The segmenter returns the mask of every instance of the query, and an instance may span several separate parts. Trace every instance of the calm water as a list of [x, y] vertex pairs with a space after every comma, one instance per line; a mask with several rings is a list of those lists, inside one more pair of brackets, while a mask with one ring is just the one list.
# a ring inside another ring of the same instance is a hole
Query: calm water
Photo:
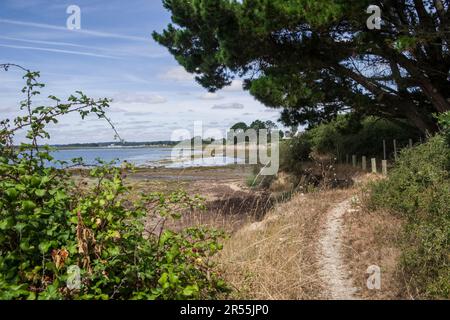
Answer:
[[[171, 162], [172, 148], [88, 148], [86, 149], [77, 149], [59, 150], [52, 152], [52, 156], [57, 160], [71, 162], [69, 161], [75, 158], [83, 158], [84, 162], [89, 165], [97, 164], [96, 159], [99, 158], [106, 162], [117, 160], [120, 162], [126, 161], [137, 166], [154, 167], [158, 167], [162, 166], [170, 168], [192, 167], [213, 166], [220, 166], [232, 164], [235, 162], [233, 158], [222, 157], [212, 158], [207, 158], [191, 160], [184, 159], [184, 160], [179, 159], [175, 161]], [[236, 162], [241, 163], [241, 161], [237, 161]]]
[[51, 153], [55, 160], [68, 161], [75, 158], [83, 158], [84, 162], [89, 165], [96, 164], [96, 159], [99, 158], [105, 161], [112, 161], [117, 159], [121, 162], [126, 161], [137, 166], [156, 166], [160, 161], [170, 159], [171, 153], [171, 148], [89, 148], [87, 149], [78, 149], [58, 150]]

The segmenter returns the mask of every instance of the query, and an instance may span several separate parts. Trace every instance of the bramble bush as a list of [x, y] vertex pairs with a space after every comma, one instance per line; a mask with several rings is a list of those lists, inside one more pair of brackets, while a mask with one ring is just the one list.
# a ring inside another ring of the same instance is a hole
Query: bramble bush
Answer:
[[403, 251], [401, 264], [410, 293], [419, 298], [450, 298], [450, 147], [446, 137], [450, 125], [446, 125], [446, 119], [449, 119], [450, 114], [445, 114], [441, 116], [442, 133], [431, 138], [425, 143], [416, 147], [402, 151], [398, 161], [387, 179], [375, 183], [372, 188], [371, 203], [376, 207], [389, 209], [395, 214], [399, 214], [405, 218], [406, 224], [402, 246]]
[[[111, 124], [105, 113], [110, 101], [106, 99], [94, 100], [79, 92], [71, 96], [64, 102], [53, 96], [49, 97], [56, 105], [33, 107], [33, 99], [44, 85], [38, 82], [39, 73], [27, 71], [24, 77], [26, 84], [22, 91], [27, 96], [20, 106], [23, 114], [12, 120], [7, 119], [0, 122], [0, 299], [188, 299], [215, 298], [227, 292], [228, 288], [215, 271], [211, 257], [221, 249], [220, 239], [224, 236], [223, 232], [201, 228], [189, 228], [176, 232], [163, 227], [149, 229], [148, 220], [157, 221], [161, 227], [169, 219], [178, 219], [185, 211], [205, 208], [199, 196], [191, 197], [182, 191], [169, 194], [153, 193], [130, 197], [131, 189], [125, 185], [126, 175], [134, 169], [129, 165], [118, 166], [113, 163], [105, 163], [99, 160], [98, 165], [89, 170], [89, 177], [96, 182], [81, 186], [71, 176], [70, 166], [83, 166], [82, 159], [75, 159], [70, 163], [53, 160], [49, 145], [41, 145], [40, 141], [50, 138], [45, 126], [50, 123], [57, 123], [60, 116], [78, 111], [82, 118], [92, 114], [107, 120]], [[13, 139], [20, 130], [26, 130], [26, 142], [16, 146]], [[77, 276], [73, 277], [72, 270], [79, 270], [79, 283]], [[15, 65], [0, 65], [6, 70]]]

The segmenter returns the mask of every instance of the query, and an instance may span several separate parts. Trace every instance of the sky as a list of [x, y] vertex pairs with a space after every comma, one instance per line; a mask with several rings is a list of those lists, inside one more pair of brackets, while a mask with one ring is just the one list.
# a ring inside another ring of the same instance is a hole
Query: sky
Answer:
[[[16, 63], [30, 70], [42, 72], [40, 81], [46, 84], [41, 96], [35, 101], [37, 105], [48, 102], [45, 97], [52, 94], [63, 99], [78, 90], [94, 98], [113, 98], [108, 114], [125, 141], [147, 141], [170, 140], [175, 130], [186, 129], [194, 133], [194, 122], [201, 121], [204, 129], [218, 129], [224, 131], [239, 120], [249, 123], [256, 119], [277, 121], [280, 112], [265, 107], [244, 91], [240, 80], [235, 80], [232, 85], [214, 94], [209, 93], [195, 82], [192, 75], [187, 73], [164, 48], [157, 44], [151, 37], [152, 31], [162, 31], [170, 21], [170, 15], [158, 0], [0, 0], [0, 63]], [[65, 116], [58, 125], [50, 127], [51, 143], [57, 144], [113, 141], [114, 134], [105, 122], [94, 117], [81, 121], [80, 117], [74, 114]], [[13, 118], [19, 114], [20, 90], [23, 86], [22, 72], [12, 69], [8, 72], [0, 71], [0, 119]], [[81, 11], [81, 30], [71, 30], [67, 28], [68, 13], [67, 8], [72, 5], [78, 6]], [[21, 132], [18, 139], [24, 139]]]

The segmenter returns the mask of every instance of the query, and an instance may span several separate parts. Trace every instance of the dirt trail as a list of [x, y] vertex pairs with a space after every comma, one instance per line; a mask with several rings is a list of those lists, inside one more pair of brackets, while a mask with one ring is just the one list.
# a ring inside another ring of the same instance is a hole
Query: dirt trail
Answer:
[[333, 300], [346, 300], [359, 299], [356, 295], [357, 290], [353, 285], [345, 266], [342, 255], [342, 231], [343, 217], [351, 208], [351, 198], [345, 201], [340, 203], [327, 213], [327, 217], [319, 244], [319, 261], [320, 269], [319, 273], [324, 283], [329, 298]]

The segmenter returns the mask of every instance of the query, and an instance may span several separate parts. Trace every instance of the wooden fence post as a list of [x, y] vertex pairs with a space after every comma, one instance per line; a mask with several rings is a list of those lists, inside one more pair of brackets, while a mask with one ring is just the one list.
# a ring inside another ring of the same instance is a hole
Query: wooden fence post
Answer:
[[376, 158], [373, 158], [371, 159], [372, 173], [377, 173], [377, 167]]
[[366, 171], [367, 169], [367, 161], [366, 156], [363, 156], [362, 159], [362, 170]]
[[394, 158], [396, 162], [397, 160], [397, 142], [394, 138], [393, 142], [394, 146]]
[[387, 176], [387, 160], [383, 160], [382, 163], [382, 171], [383, 175]]
[[412, 148], [413, 146], [413, 140], [411, 139], [409, 139], [409, 147]]
[[383, 152], [384, 158], [382, 159], [386, 160], [387, 158], [387, 151], [386, 144], [386, 140], [383, 140]]
[[353, 167], [356, 167], [357, 165], [357, 156], [355, 155], [352, 156], [352, 161]]

